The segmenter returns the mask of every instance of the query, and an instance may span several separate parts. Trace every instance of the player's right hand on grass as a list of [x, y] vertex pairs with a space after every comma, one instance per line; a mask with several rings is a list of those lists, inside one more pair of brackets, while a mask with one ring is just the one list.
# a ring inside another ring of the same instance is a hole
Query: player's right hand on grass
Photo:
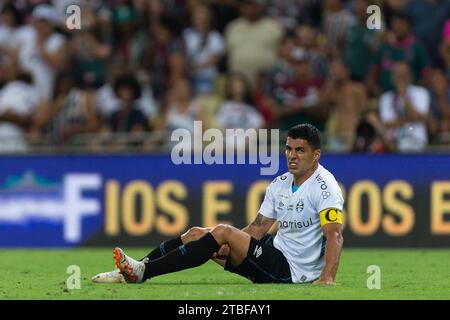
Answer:
[[337, 284], [333, 281], [333, 279], [331, 278], [321, 278], [313, 282], [313, 285], [329, 285], [333, 286]]
[[213, 258], [217, 259], [221, 259], [225, 260], [228, 256], [230, 252], [230, 248], [229, 248], [228, 244], [225, 244], [221, 246], [221, 247], [218, 251], [218, 252], [213, 254]]

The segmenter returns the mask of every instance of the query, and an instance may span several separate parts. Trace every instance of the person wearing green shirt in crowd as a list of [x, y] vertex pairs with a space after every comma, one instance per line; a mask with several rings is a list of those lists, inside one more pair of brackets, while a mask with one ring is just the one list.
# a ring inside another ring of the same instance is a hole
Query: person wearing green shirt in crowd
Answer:
[[442, 37], [442, 30], [446, 21], [450, 16], [450, 1], [446, 0], [410, 0], [405, 4], [404, 13], [411, 17], [413, 32], [421, 42], [422, 41], [427, 51], [430, 58], [430, 62], [433, 67], [439, 66], [440, 60], [439, 47]]
[[368, 29], [366, 24], [367, 18], [367, 8], [369, 5], [369, 0], [362, 0], [354, 3], [354, 10], [356, 17], [356, 21], [348, 28], [344, 48], [344, 61], [346, 66], [349, 70], [353, 80], [363, 82], [367, 76], [379, 44], [379, 31]]
[[392, 20], [392, 35], [388, 36], [387, 42], [382, 44], [378, 50], [370, 72], [371, 73], [370, 86], [373, 93], [378, 96], [382, 93], [393, 89], [393, 85], [391, 80], [391, 76], [393, 65], [397, 62], [406, 62], [410, 67], [412, 74], [413, 83], [417, 83], [426, 73], [429, 67], [428, 57], [424, 46], [416, 39], [411, 30], [411, 22], [409, 17], [400, 13], [396, 13]]
[[293, 123], [310, 123], [323, 132], [326, 119], [328, 115], [326, 107], [320, 106], [319, 100], [320, 98], [320, 92], [324, 84], [323, 80], [317, 78], [313, 75], [310, 58], [309, 54], [302, 47], [297, 47], [290, 53], [290, 61], [293, 67], [293, 77], [284, 82], [283, 84], [275, 94], [278, 107], [277, 115], [279, 128], [283, 131], [288, 130]]

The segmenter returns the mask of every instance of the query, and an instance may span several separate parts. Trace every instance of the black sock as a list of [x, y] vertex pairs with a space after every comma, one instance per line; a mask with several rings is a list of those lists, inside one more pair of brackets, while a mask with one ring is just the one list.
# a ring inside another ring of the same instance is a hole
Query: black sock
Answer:
[[[182, 243], [181, 236], [179, 237], [162, 242], [159, 246], [150, 252], [146, 257], [150, 260], [154, 260], [163, 256], [182, 245], [184, 244]], [[140, 260], [142, 261], [144, 258]]]
[[189, 242], [188, 244], [180, 246], [178, 250], [174, 250], [164, 256], [155, 260], [151, 260], [146, 263], [146, 269], [144, 273], [144, 280], [156, 276], [195, 267], [201, 265], [206, 262], [212, 257], [213, 253], [219, 250], [220, 246], [210, 232], [207, 232], [203, 237], [196, 241]]

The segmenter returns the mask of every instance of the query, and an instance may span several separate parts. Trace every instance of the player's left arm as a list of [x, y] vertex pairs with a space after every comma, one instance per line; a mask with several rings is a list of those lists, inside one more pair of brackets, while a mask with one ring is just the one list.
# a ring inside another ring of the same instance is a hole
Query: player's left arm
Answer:
[[325, 284], [330, 285], [334, 284], [334, 280], [338, 269], [343, 244], [342, 225], [342, 212], [338, 209], [330, 208], [320, 212], [320, 219], [323, 232], [327, 240], [325, 251], [325, 264], [320, 277], [314, 284]]

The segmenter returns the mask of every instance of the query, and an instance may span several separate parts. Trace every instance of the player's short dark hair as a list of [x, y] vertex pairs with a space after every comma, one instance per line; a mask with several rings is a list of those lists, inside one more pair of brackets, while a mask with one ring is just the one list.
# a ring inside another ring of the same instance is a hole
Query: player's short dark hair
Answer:
[[321, 133], [316, 127], [312, 125], [307, 123], [303, 123], [295, 126], [289, 129], [287, 136], [293, 139], [301, 139], [306, 140], [313, 150], [321, 149]]

